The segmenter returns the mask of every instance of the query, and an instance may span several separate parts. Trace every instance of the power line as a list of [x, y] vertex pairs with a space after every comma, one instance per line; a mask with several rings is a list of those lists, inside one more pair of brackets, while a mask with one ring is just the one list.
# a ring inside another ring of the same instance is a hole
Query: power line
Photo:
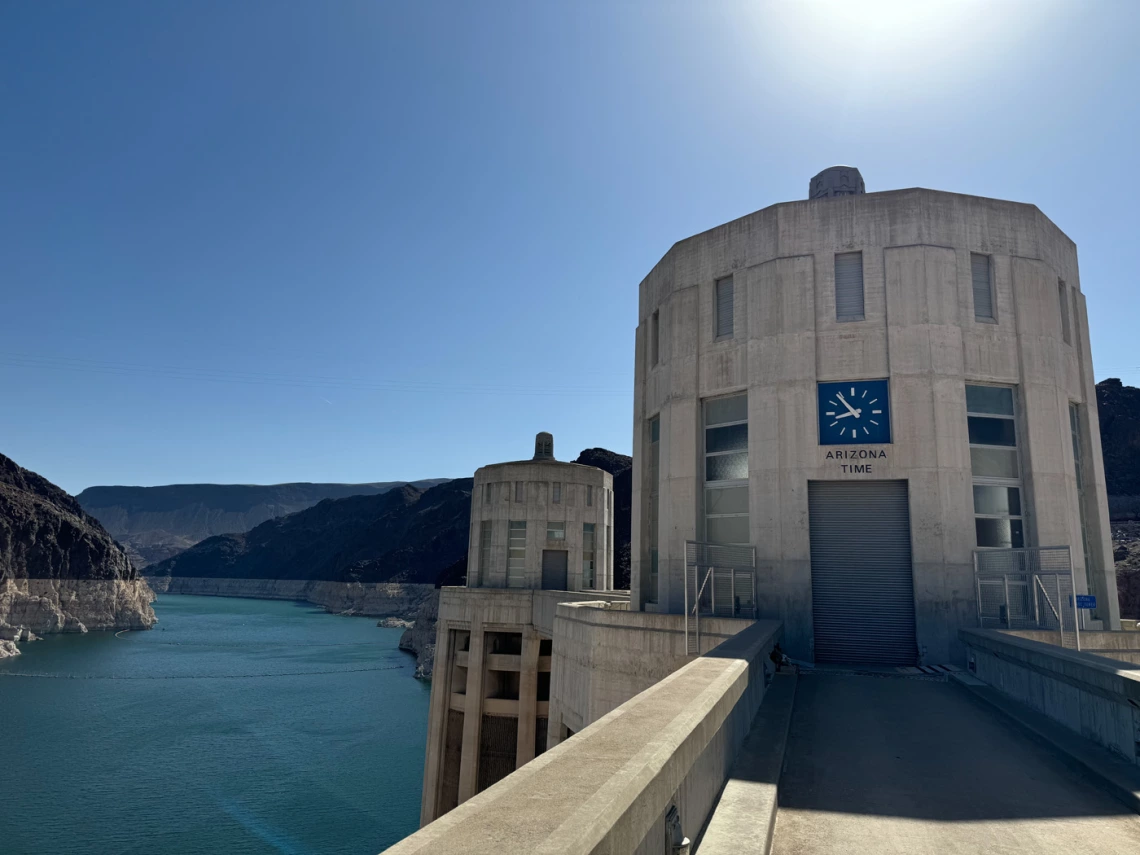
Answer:
[[157, 377], [170, 380], [229, 383], [297, 388], [400, 392], [551, 396], [578, 395], [601, 396], [630, 396], [633, 390], [623, 390], [560, 386], [527, 387], [507, 384], [443, 383], [430, 381], [389, 379], [379, 381], [337, 376], [288, 374], [199, 367], [150, 365], [75, 357], [50, 356], [0, 351], [0, 364], [15, 368], [43, 369], [84, 373], [96, 373], [126, 377]]

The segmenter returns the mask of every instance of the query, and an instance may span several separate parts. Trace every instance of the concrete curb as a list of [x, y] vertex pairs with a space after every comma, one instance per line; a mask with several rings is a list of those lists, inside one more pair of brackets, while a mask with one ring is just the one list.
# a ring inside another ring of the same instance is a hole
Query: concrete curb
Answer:
[[978, 700], [1011, 720], [1037, 740], [1057, 750], [1068, 764], [1093, 779], [1103, 789], [1134, 812], [1140, 814], [1140, 767], [1135, 767], [1130, 763], [1046, 716], [1007, 696], [966, 672], [950, 674], [952, 680]]
[[778, 806], [778, 785], [782, 771], [798, 677], [793, 673], [780, 673], [775, 675], [767, 694], [756, 715], [706, 827], [694, 850], [695, 855], [767, 855], [771, 849]]

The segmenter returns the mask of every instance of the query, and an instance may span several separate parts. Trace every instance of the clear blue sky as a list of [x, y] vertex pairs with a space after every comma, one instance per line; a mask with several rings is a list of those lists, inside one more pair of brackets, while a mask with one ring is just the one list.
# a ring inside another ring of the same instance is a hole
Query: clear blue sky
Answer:
[[1077, 242], [1091, 320], [1096, 375], [1138, 383], [1136, 255], [1140, 2], [853, 3], [315, 2], [0, 1], [0, 451], [74, 492], [91, 485], [196, 482], [362, 481], [469, 475], [480, 464], [530, 455], [535, 431], [551, 430], [562, 459], [590, 446], [631, 450], [633, 345], [637, 284], [674, 241], [773, 203], [803, 198], [810, 175], [834, 162], [858, 165], [871, 191], [921, 186], [1035, 203]]

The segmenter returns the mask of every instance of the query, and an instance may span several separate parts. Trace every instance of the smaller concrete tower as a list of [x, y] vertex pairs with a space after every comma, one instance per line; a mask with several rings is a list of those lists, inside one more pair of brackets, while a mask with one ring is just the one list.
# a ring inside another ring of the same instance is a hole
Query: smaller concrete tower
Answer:
[[573, 591], [612, 589], [613, 476], [597, 467], [555, 460], [553, 435], [545, 431], [536, 435], [534, 457], [530, 460], [488, 465], [477, 470], [474, 477], [471, 516], [468, 587], [505, 587]]

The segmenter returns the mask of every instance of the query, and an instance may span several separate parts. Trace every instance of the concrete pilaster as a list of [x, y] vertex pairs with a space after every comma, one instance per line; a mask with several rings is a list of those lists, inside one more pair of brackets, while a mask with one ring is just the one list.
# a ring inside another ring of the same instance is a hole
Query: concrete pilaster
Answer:
[[535, 740], [537, 697], [537, 668], [540, 645], [540, 638], [533, 628], [529, 626], [523, 629], [521, 664], [519, 679], [519, 695], [516, 761], [517, 769], [535, 757]]
[[436, 669], [432, 683], [421, 807], [420, 826], [424, 826], [436, 818], [438, 807], [438, 791], [444, 757], [445, 732], [450, 700], [454, 653], [451, 642], [451, 634], [444, 621], [440, 621], [437, 628], [436, 641], [436, 660], [440, 666]]
[[471, 625], [466, 692], [466, 699], [458, 793], [458, 801], [461, 804], [477, 793], [478, 771], [485, 673], [484, 636], [482, 614], [476, 614]]

